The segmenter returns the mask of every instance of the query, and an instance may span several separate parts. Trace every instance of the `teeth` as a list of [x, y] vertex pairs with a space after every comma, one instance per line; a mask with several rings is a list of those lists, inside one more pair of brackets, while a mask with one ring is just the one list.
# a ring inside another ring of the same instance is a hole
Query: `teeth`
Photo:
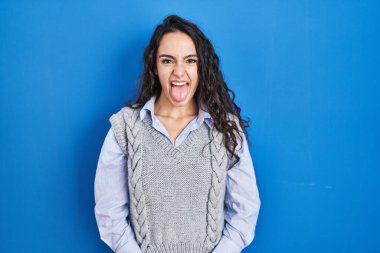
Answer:
[[181, 86], [186, 85], [186, 82], [172, 82], [173, 85], [177, 86]]

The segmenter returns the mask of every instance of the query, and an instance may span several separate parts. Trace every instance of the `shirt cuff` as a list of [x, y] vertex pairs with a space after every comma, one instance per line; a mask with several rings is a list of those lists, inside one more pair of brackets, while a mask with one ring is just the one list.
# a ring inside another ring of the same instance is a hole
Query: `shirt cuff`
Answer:
[[117, 250], [116, 253], [127, 253], [131, 252], [136, 253], [142, 253], [142, 252], [136, 240], [134, 239], [133, 239], [129, 241], [124, 245]]
[[232, 253], [240, 253], [241, 251], [241, 249], [229, 238], [223, 235], [221, 239], [215, 248], [212, 253], [223, 253], [227, 252]]

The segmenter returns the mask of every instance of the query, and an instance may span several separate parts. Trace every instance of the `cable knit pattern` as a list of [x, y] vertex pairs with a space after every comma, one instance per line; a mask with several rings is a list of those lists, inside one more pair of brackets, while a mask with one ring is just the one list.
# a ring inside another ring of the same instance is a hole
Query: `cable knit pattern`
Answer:
[[151, 117], [146, 116], [142, 121], [139, 117], [139, 109], [125, 107], [117, 113], [111, 116], [110, 120], [118, 142], [128, 157], [128, 186], [130, 201], [130, 219], [139, 245], [143, 253], [210, 253], [218, 243], [221, 237], [224, 224], [224, 201], [227, 158], [223, 140], [223, 135], [213, 128], [209, 128], [206, 123], [191, 132], [185, 141], [180, 146], [176, 147], [161, 133], [152, 127]]
[[222, 133], [218, 132], [213, 126], [211, 133], [214, 140], [210, 146], [212, 157], [212, 176], [211, 187], [209, 193], [209, 197], [207, 205], [208, 212], [207, 215], [207, 236], [205, 239], [205, 243], [208, 239], [211, 243], [215, 243], [220, 240], [221, 234], [224, 224], [224, 214], [223, 210], [224, 206], [225, 185], [226, 169], [227, 163], [226, 150], [224, 145], [224, 141]]

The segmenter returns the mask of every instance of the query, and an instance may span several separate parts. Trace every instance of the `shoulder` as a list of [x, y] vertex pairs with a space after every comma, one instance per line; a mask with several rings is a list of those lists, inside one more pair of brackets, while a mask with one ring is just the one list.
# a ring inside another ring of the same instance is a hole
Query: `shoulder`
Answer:
[[111, 127], [113, 131], [117, 141], [120, 147], [125, 154], [127, 154], [127, 134], [126, 130], [127, 126], [135, 125], [134, 124], [134, 123], [138, 118], [138, 114], [139, 110], [129, 107], [126, 106], [122, 108], [117, 112], [111, 115], [110, 119], [109, 117], [109, 122], [111, 123]]
[[111, 123], [117, 122], [120, 124], [124, 124], [124, 125], [129, 122], [136, 120], [138, 117], [138, 116], [140, 109], [137, 109], [126, 106], [124, 106], [118, 111], [110, 116], [109, 120]]
[[238, 150], [244, 145], [244, 142], [247, 142], [247, 138], [246, 134], [248, 134], [244, 131], [243, 130], [240, 124], [240, 120], [238, 116], [231, 113], [228, 113], [228, 119], [236, 124], [237, 132], [235, 132], [235, 136], [239, 139], [237, 147], [237, 151]]
[[227, 113], [227, 119], [229, 120], [233, 120], [234, 121], [238, 120], [238, 117], [232, 113]]
[[234, 122], [235, 123], [237, 127], [240, 132], [242, 131], [240, 124], [240, 120], [238, 116], [231, 113], [228, 113], [227, 116], [227, 120], [230, 121]]

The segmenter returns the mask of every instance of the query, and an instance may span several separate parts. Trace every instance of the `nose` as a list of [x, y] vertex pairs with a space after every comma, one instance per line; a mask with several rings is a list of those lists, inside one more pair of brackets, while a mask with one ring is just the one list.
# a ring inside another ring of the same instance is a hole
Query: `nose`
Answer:
[[181, 63], [177, 63], [174, 68], [173, 73], [176, 76], [180, 76], [184, 75], [185, 70], [184, 66], [185, 65]]

